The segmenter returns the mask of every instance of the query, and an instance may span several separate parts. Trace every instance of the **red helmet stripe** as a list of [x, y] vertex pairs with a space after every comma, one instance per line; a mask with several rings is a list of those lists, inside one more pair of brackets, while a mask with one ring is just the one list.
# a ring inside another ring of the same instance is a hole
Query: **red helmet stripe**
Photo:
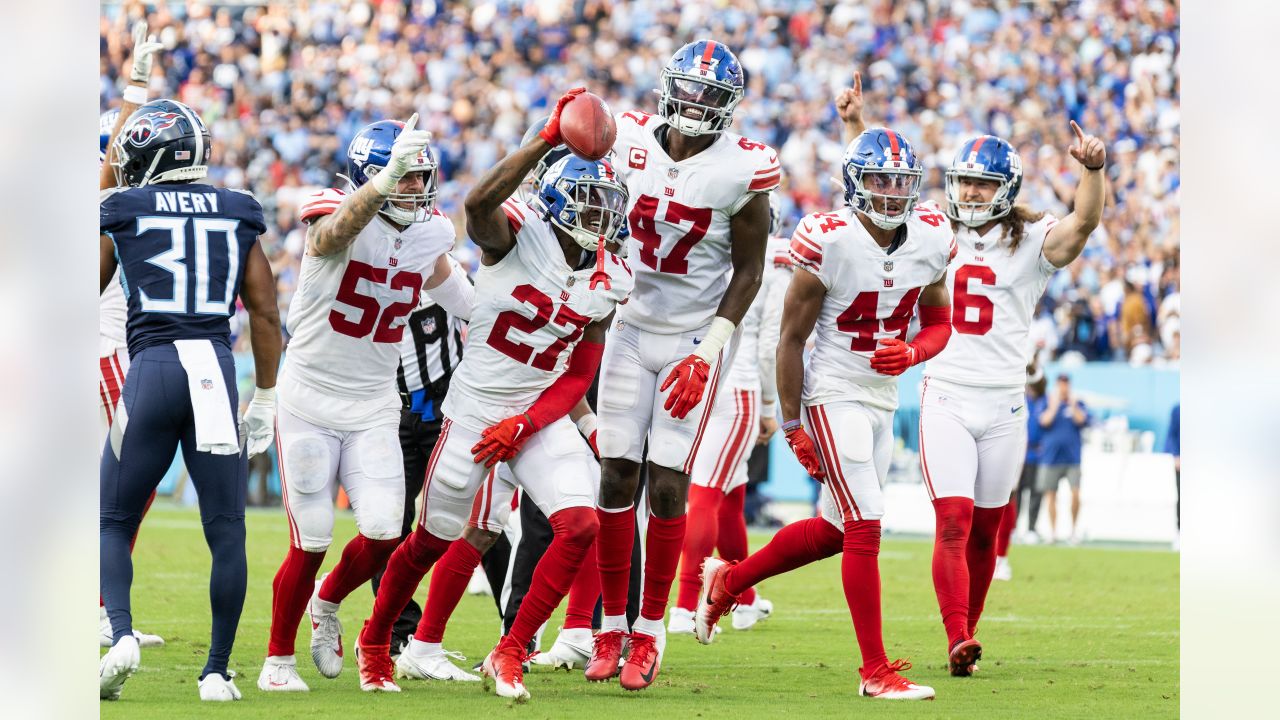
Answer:
[[704, 68], [710, 65], [716, 46], [715, 41], [707, 41], [701, 59], [701, 63]]
[[900, 161], [900, 147], [897, 140], [897, 134], [893, 131], [886, 128], [886, 132], [890, 146], [891, 157], [893, 161]]
[[984, 142], [987, 136], [983, 135], [978, 137], [975, 141], [970, 151], [970, 155], [971, 161], [976, 158], [976, 156]]

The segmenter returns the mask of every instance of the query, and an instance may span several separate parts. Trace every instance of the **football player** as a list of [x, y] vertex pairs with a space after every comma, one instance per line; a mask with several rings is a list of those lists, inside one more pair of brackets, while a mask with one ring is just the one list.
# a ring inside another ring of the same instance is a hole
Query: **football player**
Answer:
[[[787, 525], [762, 549], [738, 564], [707, 557], [695, 623], [698, 640], [709, 644], [717, 620], [728, 611], [741, 593], [761, 580], [842, 552], [842, 581], [861, 654], [859, 695], [889, 699], [931, 699], [933, 689], [912, 683], [899, 673], [911, 666], [903, 660], [888, 662], [883, 643], [878, 558], [884, 502], [881, 486], [888, 471], [893, 442], [892, 423], [897, 403], [897, 375], [941, 351], [951, 332], [945, 270], [956, 249], [947, 217], [932, 203], [917, 203], [922, 172], [917, 158], [904, 136], [883, 127], [865, 130], [846, 149], [843, 162], [846, 207], [833, 212], [812, 214], [803, 219], [792, 237], [791, 252], [796, 268], [785, 301], [777, 363], [779, 395], [787, 442], [808, 473], [823, 482], [820, 517]], [[807, 366], [803, 361], [803, 348], [816, 323], [816, 344]], [[906, 342], [908, 325], [918, 311], [922, 328], [911, 342]]]
[[[624, 689], [643, 690], [657, 677], [665, 644], [664, 616], [685, 535], [688, 480], [737, 331], [761, 284], [769, 225], [768, 193], [779, 184], [780, 166], [774, 149], [728, 131], [744, 90], [743, 68], [726, 45], [705, 38], [685, 45], [674, 54], [661, 73], [657, 115], [634, 110], [617, 114], [617, 172], [629, 190], [630, 257], [636, 270], [635, 291], [610, 332], [600, 382], [598, 444], [602, 459], [597, 552], [605, 614], [585, 676], [594, 682], [619, 676]], [[634, 628], [627, 627], [626, 608], [636, 518], [632, 507], [647, 443], [649, 509], [642, 603]], [[619, 671], [625, 641], [631, 648], [624, 667]]]
[[[439, 178], [429, 132], [416, 130], [417, 114], [404, 123], [387, 120], [372, 123], [354, 136], [347, 150], [348, 191], [327, 188], [302, 203], [301, 218], [308, 226], [299, 284], [287, 314], [292, 338], [281, 375], [277, 442], [285, 507], [290, 529], [290, 548], [274, 580], [270, 643], [258, 684], [265, 691], [307, 691], [297, 672], [294, 651], [296, 632], [305, 607], [311, 616], [311, 657], [323, 677], [336, 677], [343, 668], [342, 630], [337, 614], [339, 603], [356, 588], [369, 581], [400, 542], [405, 491], [403, 457], [398, 438], [401, 403], [395, 382], [407, 316], [417, 307], [424, 288], [447, 312], [464, 318], [470, 311], [471, 287], [464, 273], [447, 262], [456, 235], [452, 223], [434, 207]], [[314, 578], [332, 540], [334, 484], [340, 481], [350, 500], [359, 534], [345, 546], [339, 563], [319, 584]]]
[[948, 271], [947, 283], [953, 297], [953, 336], [946, 350], [926, 365], [920, 422], [920, 454], [925, 482], [936, 513], [933, 580], [948, 640], [949, 670], [954, 677], [971, 675], [983, 649], [974, 636], [995, 568], [997, 537], [1004, 509], [1019, 478], [1027, 446], [1026, 368], [1033, 352], [1028, 332], [1035, 308], [1052, 274], [1077, 259], [1100, 220], [1105, 198], [1105, 148], [1102, 140], [1087, 134], [1072, 120], [1076, 143], [1068, 151], [1083, 167], [1071, 213], [1062, 219], [1015, 204], [1023, 181], [1021, 160], [1015, 149], [1004, 139], [985, 134], [965, 141], [946, 173], [946, 211], [956, 229], [958, 254]]
[[[114, 417], [129, 363], [126, 334], [127, 302], [118, 275], [100, 296], [99, 370], [100, 374], [99, 390], [101, 443], [105, 441]], [[138, 21], [132, 28], [134, 44], [128, 85], [124, 89], [121, 107], [103, 113], [100, 118], [100, 190], [106, 190], [117, 185], [114, 170], [107, 162], [107, 156], [123, 121], [147, 101], [147, 86], [156, 54], [163, 46], [148, 37], [146, 21]], [[105, 607], [100, 599], [99, 646], [112, 647], [114, 635]], [[133, 630], [141, 648], [161, 646], [165, 643], [160, 636]], [[142, 512], [144, 517], [155, 496], [153, 491]], [[137, 538], [136, 533], [130, 544], [130, 552]]]
[[515, 488], [492, 470], [505, 461], [528, 501], [536, 502], [552, 524], [554, 539], [541, 560], [510, 630], [484, 660], [481, 671], [493, 678], [498, 696], [527, 699], [522, 667], [527, 645], [569, 589], [599, 527], [594, 514], [596, 462], [567, 413], [583, 398], [599, 366], [606, 327], [632, 287], [631, 269], [608, 249], [625, 223], [626, 193], [608, 160], [593, 162], [569, 155], [547, 170], [534, 207], [510, 197], [549, 149], [560, 144], [559, 112], [581, 89], [563, 95], [543, 131], [485, 174], [465, 199], [468, 233], [482, 249], [481, 267], [476, 276], [476, 302], [462, 360], [443, 405], [444, 429], [428, 466], [425, 495], [417, 529], [391, 556], [371, 615], [356, 646], [363, 690], [396, 691], [389, 652], [391, 624], [430, 568], [463, 533], [470, 517], [492, 530], [483, 515], [507, 502]]
[[[130, 600], [132, 573], [130, 547], [146, 504], [181, 446], [185, 466], [197, 491], [204, 534], [211, 552], [210, 595], [213, 616], [211, 647], [198, 684], [201, 700], [228, 701], [241, 698], [227, 667], [245, 595], [247, 575], [244, 516], [248, 457], [267, 450], [273, 433], [274, 391], [281, 341], [274, 277], [257, 237], [267, 231], [261, 207], [249, 193], [205, 185], [211, 138], [200, 118], [189, 107], [169, 99], [146, 103], [128, 117], [112, 148], [111, 165], [119, 186], [104, 192], [101, 204], [101, 289], [105, 291], [117, 271], [128, 303], [128, 350], [132, 359], [101, 460], [100, 521], [101, 591], [115, 640], [100, 664], [100, 697], [115, 700], [139, 663], [139, 644], [131, 629]], [[257, 387], [238, 435], [235, 420], [239, 399], [228, 323], [239, 295], [249, 314]], [[247, 437], [247, 453], [241, 450], [241, 437]]]
[[[747, 481], [747, 459], [753, 446], [766, 443], [778, 428], [775, 362], [783, 301], [791, 274], [787, 239], [777, 237], [781, 224], [780, 203], [771, 192], [769, 258], [763, 286], [743, 319], [740, 343], [726, 377], [726, 388], [714, 405], [702, 446], [695, 459], [689, 492], [689, 528], [682, 553], [677, 604], [672, 610], [667, 632], [693, 635], [702, 560], [718, 548], [721, 560], [744, 560], [748, 553], [744, 505]], [[735, 630], [746, 630], [772, 613], [772, 603], [749, 588], [743, 592], [734, 611], [732, 624]]]

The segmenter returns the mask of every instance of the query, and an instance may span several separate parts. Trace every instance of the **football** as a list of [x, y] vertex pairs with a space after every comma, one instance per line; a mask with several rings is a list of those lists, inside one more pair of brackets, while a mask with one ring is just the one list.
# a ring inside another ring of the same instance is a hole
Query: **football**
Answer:
[[574, 153], [583, 158], [594, 161], [603, 158], [611, 149], [616, 138], [617, 128], [611, 112], [606, 102], [598, 96], [588, 91], [576, 96], [562, 109], [560, 119], [560, 132], [565, 145]]

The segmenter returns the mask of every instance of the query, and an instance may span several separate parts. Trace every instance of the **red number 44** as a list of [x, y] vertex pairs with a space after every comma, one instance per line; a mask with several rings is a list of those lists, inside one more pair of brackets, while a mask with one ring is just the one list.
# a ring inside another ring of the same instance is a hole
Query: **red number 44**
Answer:
[[860, 292], [849, 307], [837, 317], [837, 327], [840, 332], [852, 334], [850, 346], [854, 352], [874, 352], [877, 348], [876, 333], [881, 331], [896, 334], [899, 340], [904, 340], [921, 288], [913, 288], [906, 293], [897, 306], [888, 317], [882, 318], [877, 316], [879, 300], [879, 292]]

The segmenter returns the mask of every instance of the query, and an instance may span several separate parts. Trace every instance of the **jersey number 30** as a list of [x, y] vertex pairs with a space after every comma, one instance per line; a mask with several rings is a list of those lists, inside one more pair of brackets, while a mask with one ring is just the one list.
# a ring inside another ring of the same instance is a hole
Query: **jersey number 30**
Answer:
[[[526, 284], [515, 287], [511, 295], [517, 301], [533, 306], [537, 313], [531, 318], [513, 310], [504, 311], [497, 316], [486, 342], [498, 351], [522, 364], [529, 364], [540, 370], [553, 371], [560, 354], [565, 347], [579, 339], [590, 319], [572, 310], [564, 303], [556, 310], [553, 299], [532, 285]], [[507, 336], [513, 328], [529, 336], [549, 323], [564, 327], [573, 327], [568, 335], [556, 339], [542, 352], [534, 355], [534, 348], [527, 344], [514, 341]]]
[[[173, 292], [170, 299], [151, 297], [145, 290], [140, 290], [140, 307], [143, 312], [200, 314], [229, 316], [236, 291], [239, 268], [239, 245], [236, 236], [239, 220], [225, 218], [143, 217], [137, 220], [136, 235], [154, 231], [169, 232], [170, 248], [150, 258], [147, 262], [171, 274], [173, 281]], [[210, 297], [211, 262], [210, 253], [210, 234], [224, 235], [228, 264], [222, 297]], [[189, 221], [194, 235], [194, 258], [190, 263], [186, 257], [186, 232]], [[196, 287], [190, 307], [188, 301], [189, 276], [193, 276]]]

